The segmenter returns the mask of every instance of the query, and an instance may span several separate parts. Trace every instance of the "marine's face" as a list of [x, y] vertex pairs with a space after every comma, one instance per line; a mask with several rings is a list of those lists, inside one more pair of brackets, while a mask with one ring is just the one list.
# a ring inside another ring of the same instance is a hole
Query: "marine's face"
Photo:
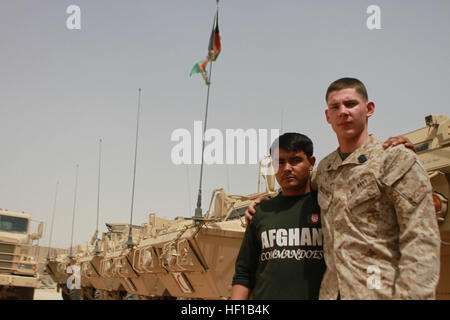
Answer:
[[275, 174], [277, 181], [281, 188], [284, 195], [298, 195], [310, 191], [306, 190], [309, 186], [310, 172], [314, 166], [315, 160], [314, 156], [308, 158], [306, 154], [302, 151], [288, 151], [278, 147], [273, 154], [273, 163], [276, 174]]
[[374, 103], [366, 101], [356, 90], [355, 88], [347, 88], [340, 90], [331, 92], [328, 97], [327, 103], [328, 107], [325, 111], [327, 120], [339, 138], [348, 139], [352, 139], [359, 136], [364, 130], [367, 130], [367, 119], [374, 113]]

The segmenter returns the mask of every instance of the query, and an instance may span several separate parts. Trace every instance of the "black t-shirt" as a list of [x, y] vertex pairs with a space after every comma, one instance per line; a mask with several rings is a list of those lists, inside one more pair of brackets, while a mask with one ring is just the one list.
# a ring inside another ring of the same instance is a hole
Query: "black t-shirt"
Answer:
[[246, 231], [236, 262], [235, 274], [233, 278], [233, 285], [239, 284], [251, 289], [253, 299], [318, 299], [320, 284], [325, 268], [323, 257], [322, 235], [320, 213], [320, 208], [317, 202], [317, 193], [316, 191], [298, 196], [284, 196], [280, 194], [274, 198], [263, 202], [256, 207], [256, 212]]

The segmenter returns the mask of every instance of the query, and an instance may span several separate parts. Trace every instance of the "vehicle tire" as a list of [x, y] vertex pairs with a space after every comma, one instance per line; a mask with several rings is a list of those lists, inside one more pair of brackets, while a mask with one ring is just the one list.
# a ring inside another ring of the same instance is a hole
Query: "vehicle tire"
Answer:
[[18, 287], [13, 291], [16, 291], [16, 295], [17, 299], [22, 300], [33, 300], [35, 288], [25, 287]]
[[73, 289], [71, 290], [70, 291], [70, 300], [81, 300], [80, 289]]
[[61, 290], [61, 295], [64, 301], [65, 300], [71, 300], [70, 294], [65, 293], [64, 290]]
[[123, 297], [123, 300], [138, 300], [138, 296], [136, 294], [128, 293], [124, 296], [126, 297]]
[[88, 287], [86, 288], [82, 288], [80, 291], [82, 298], [82, 300], [97, 300], [96, 297], [96, 289], [92, 287]]

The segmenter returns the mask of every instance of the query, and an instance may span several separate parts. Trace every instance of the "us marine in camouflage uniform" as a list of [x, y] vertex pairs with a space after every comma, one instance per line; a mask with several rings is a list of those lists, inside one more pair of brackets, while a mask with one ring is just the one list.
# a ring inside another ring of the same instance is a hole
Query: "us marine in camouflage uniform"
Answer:
[[433, 299], [439, 278], [439, 264], [440, 238], [431, 193], [431, 185], [426, 172], [418, 160], [415, 154], [401, 145], [383, 150], [382, 143], [374, 136], [367, 133], [368, 118], [374, 113], [375, 105], [368, 99], [365, 87], [358, 79], [344, 78], [334, 82], [329, 86], [326, 96], [327, 105], [326, 116], [338, 138], [339, 148], [320, 162], [316, 174], [314, 181], [318, 188], [318, 199], [322, 212], [322, 227], [324, 238], [324, 255], [327, 269], [321, 284], [320, 299]]

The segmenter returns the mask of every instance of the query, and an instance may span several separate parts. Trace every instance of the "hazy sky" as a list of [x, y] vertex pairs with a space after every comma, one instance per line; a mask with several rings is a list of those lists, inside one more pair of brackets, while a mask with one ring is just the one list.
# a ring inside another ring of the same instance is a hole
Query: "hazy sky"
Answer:
[[[199, 179], [199, 165], [173, 165], [170, 152], [177, 143], [170, 140], [173, 130], [184, 128], [193, 133], [194, 121], [203, 120], [206, 100], [206, 87], [200, 75], [189, 76], [192, 65], [205, 57], [215, 10], [215, 0], [147, 0], [138, 1], [38, 0], [2, 0], [0, 4], [0, 34], [2, 42], [0, 53], [0, 111], [2, 134], [0, 138], [0, 208], [30, 213], [35, 221], [46, 221], [46, 230], [40, 244], [48, 245], [56, 182], [60, 183], [58, 193], [52, 245], [59, 247], [69, 247], [75, 187], [75, 167], [79, 165], [74, 244], [86, 243], [94, 233], [96, 221], [99, 138], [103, 138], [100, 198], [100, 231], [105, 231], [104, 222], [129, 221], [135, 145], [138, 87], [142, 90], [133, 223], [145, 223], [150, 211], [169, 218], [194, 215]], [[220, 129], [278, 129], [305, 133], [314, 140], [316, 156], [320, 159], [337, 147], [337, 141], [324, 116], [324, 94], [329, 83], [343, 76], [357, 77], [365, 83], [377, 110], [369, 122], [369, 130], [382, 139], [424, 127], [424, 117], [429, 114], [448, 114], [449, 59], [450, 1], [376, 0], [311, 1], [221, 0], [218, 21], [222, 38], [222, 52], [213, 67], [209, 106], [208, 128]], [[209, 165], [204, 168], [203, 211], [208, 207], [212, 189], [223, 187], [236, 194], [253, 194], [257, 188], [257, 165]], [[75, 4], [81, 9], [81, 30], [69, 30], [66, 25], [68, 6]], [[369, 30], [365, 22], [372, 15], [365, 12], [370, 5], [378, 5], [381, 11], [381, 29]]]

